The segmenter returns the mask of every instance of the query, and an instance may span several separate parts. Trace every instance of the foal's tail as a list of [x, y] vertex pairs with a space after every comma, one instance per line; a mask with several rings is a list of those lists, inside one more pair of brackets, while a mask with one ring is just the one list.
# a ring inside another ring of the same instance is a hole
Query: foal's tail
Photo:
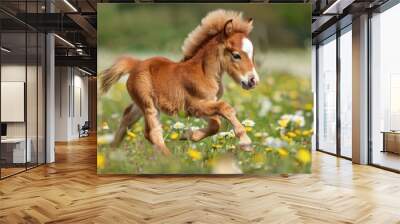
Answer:
[[125, 56], [120, 58], [109, 68], [100, 73], [100, 82], [101, 80], [100, 89], [101, 93], [105, 93], [110, 89], [112, 85], [116, 83], [121, 77], [130, 72], [140, 63], [140, 60], [135, 59], [131, 57]]

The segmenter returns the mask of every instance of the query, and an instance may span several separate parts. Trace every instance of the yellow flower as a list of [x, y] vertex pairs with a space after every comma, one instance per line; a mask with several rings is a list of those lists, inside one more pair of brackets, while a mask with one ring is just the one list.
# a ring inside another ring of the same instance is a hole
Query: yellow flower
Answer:
[[217, 149], [223, 148], [222, 147], [222, 145], [220, 144], [214, 144], [213, 143], [212, 148]]
[[309, 103], [307, 104], [305, 104], [304, 109], [310, 111], [313, 109], [313, 104]]
[[192, 159], [193, 160], [199, 160], [203, 157], [202, 156], [201, 152], [200, 152], [195, 149], [190, 148], [187, 152], [187, 153]]
[[297, 158], [301, 163], [306, 164], [310, 162], [311, 160], [311, 156], [310, 151], [304, 148], [302, 148], [298, 150], [297, 154]]
[[270, 147], [266, 147], [268, 148], [265, 148], [266, 153], [267, 152], [270, 152], [274, 149]]
[[286, 135], [282, 135], [281, 138], [288, 143], [291, 143], [293, 141], [290, 137]]
[[288, 151], [282, 148], [279, 148], [278, 150], [278, 154], [282, 157], [284, 157], [288, 156]]
[[289, 120], [287, 119], [280, 119], [282, 120], [278, 120], [278, 123], [280, 127], [285, 128], [288, 126]]
[[136, 138], [136, 134], [131, 131], [128, 130], [127, 133], [128, 136], [133, 139]]
[[297, 129], [294, 131], [296, 135], [301, 135], [302, 134], [300, 130]]
[[255, 163], [264, 163], [265, 159], [264, 155], [261, 153], [257, 153], [253, 156], [255, 157], [253, 158]]
[[236, 148], [235, 145], [229, 145], [228, 144], [227, 149], [235, 149]]
[[170, 138], [173, 140], [175, 140], [179, 138], [179, 133], [175, 132], [173, 132], [170, 134]]
[[251, 132], [252, 131], [252, 127], [245, 127], [245, 131], [247, 132]]
[[311, 128], [310, 130], [306, 130], [302, 132], [302, 135], [305, 136], [311, 136], [313, 134], [313, 130]]
[[97, 166], [99, 169], [103, 169], [105, 164], [105, 158], [103, 154], [102, 153], [98, 153], [97, 156]]
[[297, 135], [293, 132], [288, 132], [287, 135], [291, 138], [295, 138]]
[[104, 130], [108, 130], [109, 128], [108, 123], [107, 122], [103, 122], [102, 125], [102, 129]]

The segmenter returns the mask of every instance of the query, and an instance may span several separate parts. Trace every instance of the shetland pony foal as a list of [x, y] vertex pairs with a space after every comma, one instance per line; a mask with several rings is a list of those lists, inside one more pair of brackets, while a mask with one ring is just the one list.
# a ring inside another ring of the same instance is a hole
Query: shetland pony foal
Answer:
[[162, 57], [154, 57], [143, 61], [128, 57], [122, 57], [110, 68], [101, 73], [101, 89], [104, 93], [125, 74], [130, 73], [127, 82], [127, 89], [134, 103], [126, 108], [119, 128], [115, 135], [113, 146], [117, 146], [122, 141], [127, 129], [143, 115], [145, 120], [145, 131], [144, 136], [158, 149], [168, 156], [170, 152], [163, 141], [162, 128], [159, 118], [160, 111], [170, 115], [176, 114], [180, 111], [184, 111], [189, 116], [201, 117], [208, 120], [208, 127], [193, 131], [189, 130], [184, 134], [183, 139], [189, 139], [193, 141], [198, 141], [204, 138], [217, 133], [221, 125], [220, 116], [228, 120], [233, 126], [235, 134], [239, 139], [240, 147], [244, 150], [252, 150], [250, 139], [247, 135], [243, 126], [237, 118], [233, 107], [223, 101], [219, 100], [223, 93], [222, 76], [225, 71], [245, 89], [252, 89], [260, 81], [253, 62], [253, 46], [248, 36], [252, 29], [252, 19], [244, 20], [240, 12], [217, 10], [208, 14], [197, 28], [189, 34], [183, 45], [184, 58], [179, 62], [174, 62]]

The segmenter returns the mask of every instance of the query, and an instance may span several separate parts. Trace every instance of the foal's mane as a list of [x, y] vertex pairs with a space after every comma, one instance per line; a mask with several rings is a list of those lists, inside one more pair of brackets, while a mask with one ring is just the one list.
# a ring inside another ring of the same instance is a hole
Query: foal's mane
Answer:
[[211, 38], [223, 30], [225, 24], [228, 20], [232, 19], [233, 27], [233, 32], [240, 32], [248, 35], [251, 31], [253, 27], [247, 20], [243, 19], [241, 12], [222, 10], [224, 9], [219, 9], [209, 13], [202, 19], [200, 24], [190, 33], [189, 33], [182, 46], [183, 55], [184, 57], [181, 61], [185, 61], [193, 57], [203, 44]]

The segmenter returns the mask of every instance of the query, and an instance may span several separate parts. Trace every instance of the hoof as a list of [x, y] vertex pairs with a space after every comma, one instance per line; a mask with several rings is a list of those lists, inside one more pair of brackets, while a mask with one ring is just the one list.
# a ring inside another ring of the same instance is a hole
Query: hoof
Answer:
[[166, 147], [154, 147], [159, 151], [165, 156], [170, 156], [172, 154], [170, 150]]
[[190, 140], [196, 142], [197, 142], [203, 139], [204, 135], [203, 133], [195, 131], [189, 130], [185, 132], [180, 138], [180, 140]]
[[248, 152], [252, 152], [253, 150], [253, 148], [251, 144], [240, 144], [240, 149]]

